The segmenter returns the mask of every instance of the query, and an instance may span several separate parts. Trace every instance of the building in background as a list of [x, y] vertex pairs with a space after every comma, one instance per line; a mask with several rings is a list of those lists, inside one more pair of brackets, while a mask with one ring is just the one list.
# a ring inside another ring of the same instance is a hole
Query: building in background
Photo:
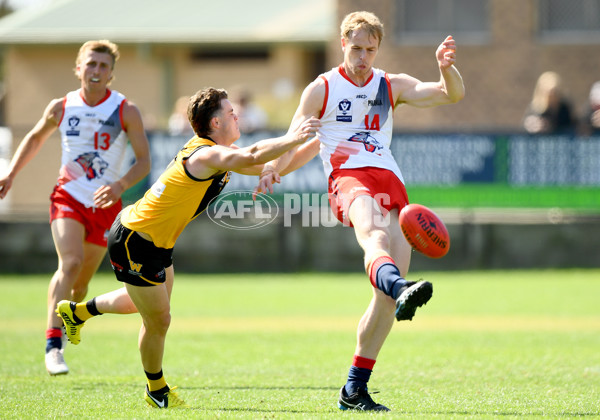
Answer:
[[[119, 44], [121, 52], [118, 75], [112, 86], [126, 91], [143, 112], [146, 124], [150, 129], [165, 130], [176, 99], [209, 85], [230, 88], [243, 84], [268, 116], [271, 129], [285, 129], [296, 107], [301, 89], [319, 73], [340, 63], [342, 58], [339, 39], [339, 24], [344, 15], [355, 10], [371, 10], [383, 19], [387, 38], [377, 60], [389, 72], [404, 72], [425, 80], [438, 80], [438, 72], [433, 64], [435, 48], [447, 34], [452, 34], [458, 42], [458, 64], [468, 89], [460, 106], [417, 110], [405, 107], [395, 117], [396, 133], [430, 133], [434, 126], [438, 133], [522, 133], [522, 118], [539, 74], [550, 70], [561, 74], [566, 94], [575, 106], [576, 115], [581, 117], [590, 86], [600, 75], [600, 0], [370, 0], [266, 0], [258, 3], [239, 0], [220, 2], [173, 0], [167, 4], [154, 0], [104, 1], [101, 8], [89, 0], [42, 1], [39, 8], [21, 10], [0, 20], [0, 59], [5, 88], [4, 119], [15, 145], [35, 122], [48, 100], [76, 86], [67, 70], [73, 67], [73, 52], [84, 40], [107, 38]], [[14, 212], [29, 211], [46, 213], [48, 194], [56, 178], [59, 145], [57, 137], [17, 179], [10, 203]]]
[[[105, 0], [99, 8], [98, 3], [85, 0], [59, 0], [43, 3], [40, 7], [22, 9], [0, 20], [0, 60], [6, 95], [4, 100], [5, 124], [12, 132], [13, 146], [11, 154], [24, 135], [35, 123], [49, 100], [77, 87], [77, 80], [70, 70], [74, 67], [73, 57], [82, 42], [91, 39], [109, 39], [120, 46], [119, 71], [111, 86], [128, 92], [128, 98], [140, 107], [147, 129], [166, 130], [169, 117], [178, 98], [191, 95], [207, 85], [229, 89], [242, 83], [268, 115], [274, 129], [287, 127], [295, 109], [300, 92], [309, 81], [325, 70], [325, 50], [336, 32], [334, 0], [266, 0], [259, 3], [237, 0], [218, 2], [187, 0], [173, 0], [168, 3], [142, 0]], [[46, 214], [49, 194], [57, 176], [60, 148], [59, 139], [57, 135], [44, 145], [44, 149], [16, 180], [11, 195], [11, 204], [14, 213]]]

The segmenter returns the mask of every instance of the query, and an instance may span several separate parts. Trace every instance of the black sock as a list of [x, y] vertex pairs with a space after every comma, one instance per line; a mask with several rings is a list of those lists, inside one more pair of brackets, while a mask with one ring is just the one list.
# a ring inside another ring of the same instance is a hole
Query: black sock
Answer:
[[352, 365], [349, 371], [348, 378], [347, 382], [345, 386], [347, 395], [350, 395], [356, 392], [360, 388], [367, 390], [367, 384], [370, 378], [372, 371], [371, 369], [364, 368], [360, 368]]
[[383, 263], [378, 269], [376, 275], [376, 286], [387, 295], [396, 300], [400, 294], [401, 289], [408, 283], [401, 275], [396, 265], [389, 263]]
[[354, 354], [353, 362], [349, 372], [347, 382], [345, 386], [346, 393], [350, 395], [356, 392], [360, 388], [367, 390], [367, 384], [370, 378], [374, 365], [376, 361], [373, 359], [365, 358]]
[[101, 315], [103, 314], [99, 312], [96, 306], [96, 297], [94, 297], [86, 303], [86, 308], [90, 314], [90, 315], [95, 316]]

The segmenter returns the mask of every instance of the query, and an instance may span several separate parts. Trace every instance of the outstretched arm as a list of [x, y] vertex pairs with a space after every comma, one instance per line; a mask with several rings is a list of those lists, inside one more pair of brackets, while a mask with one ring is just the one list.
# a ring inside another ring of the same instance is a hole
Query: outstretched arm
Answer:
[[314, 138], [298, 147], [289, 164], [283, 169], [279, 173], [282, 177], [302, 167], [311, 160], [319, 153], [320, 147], [320, 142], [318, 138]]
[[462, 78], [459, 72], [455, 66], [456, 60], [456, 43], [452, 36], [448, 36], [438, 47], [436, 51], [436, 58], [440, 73], [440, 80], [437, 82], [423, 82], [406, 74], [390, 75], [390, 80], [396, 104], [406, 104], [418, 107], [429, 107], [452, 103], [456, 103], [464, 97], [465, 90]]
[[19, 145], [5, 174], [0, 175], [0, 199], [4, 198], [10, 189], [15, 177], [31, 160], [37, 154], [44, 143], [57, 128], [62, 116], [62, 98], [53, 100], [49, 103], [40, 119], [32, 129], [25, 136]]
[[217, 145], [203, 149], [193, 154], [186, 164], [187, 170], [194, 176], [201, 179], [206, 178], [220, 172], [231, 171], [246, 173], [254, 167], [257, 172], [261, 167], [256, 165], [261, 165], [280, 156], [284, 153], [303, 143], [309, 138], [314, 137], [321, 124], [317, 118], [311, 118], [305, 120], [294, 129], [282, 136], [277, 138], [262, 140], [252, 145], [242, 148], [234, 148]]

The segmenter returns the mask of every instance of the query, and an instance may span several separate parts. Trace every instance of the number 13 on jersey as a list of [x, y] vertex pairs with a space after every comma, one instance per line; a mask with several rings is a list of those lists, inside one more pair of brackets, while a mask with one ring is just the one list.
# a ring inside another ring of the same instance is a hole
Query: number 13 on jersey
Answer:
[[108, 150], [110, 146], [110, 141], [111, 137], [109, 133], [104, 132], [104, 133], [95, 132], [94, 135], [94, 149], [96, 150], [100, 149], [101, 150]]

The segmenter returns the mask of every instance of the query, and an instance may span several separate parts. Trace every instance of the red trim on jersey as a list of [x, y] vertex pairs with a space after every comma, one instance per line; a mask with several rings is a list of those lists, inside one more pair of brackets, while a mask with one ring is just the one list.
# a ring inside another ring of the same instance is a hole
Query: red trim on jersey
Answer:
[[124, 104], [126, 103], [126, 99], [123, 99], [119, 106], [119, 115], [120, 119], [121, 127], [123, 130], [123, 131], [127, 132], [127, 131], [124, 125], [123, 112]]
[[58, 123], [58, 127], [61, 124], [65, 114], [65, 110], [66, 106], [67, 96], [65, 95], [62, 102], [62, 114], [59, 122]]
[[394, 261], [391, 257], [387, 256], [383, 256], [376, 258], [374, 262], [371, 264], [369, 276], [370, 281], [373, 286], [373, 287], [377, 288], [376, 284], [376, 280], [377, 272], [380, 267], [385, 264], [391, 264], [395, 266], [395, 262]]
[[[354, 85], [358, 87], [360, 87], [362, 86], [358, 86], [354, 81], [352, 81], [345, 71], [345, 70], [342, 63], [340, 65], [338, 69], [341, 75], [347, 80]], [[364, 84], [363, 86], [365, 86], [370, 83], [374, 76], [374, 73], [371, 69], [371, 74], [370, 76]]]
[[385, 79], [388, 86], [388, 90], [390, 102], [392, 106], [392, 110], [395, 110], [395, 105], [393, 95], [392, 88], [388, 73], [385, 73]]
[[79, 92], [81, 98], [87, 106], [94, 107], [99, 105], [106, 101], [110, 96], [112, 92], [111, 91], [111, 90], [107, 88], [106, 90], [106, 94], [97, 104], [93, 106], [88, 104], [83, 95], [83, 91], [81, 88]]
[[363, 357], [362, 357], [358, 355], [354, 355], [352, 365], [359, 368], [364, 368], [366, 369], [373, 370], [374, 365], [376, 362], [376, 360]]
[[325, 84], [325, 92], [323, 104], [321, 111], [318, 118], [321, 119], [323, 116], [326, 109], [327, 104], [328, 100], [329, 92], [329, 86], [328, 81], [325, 76], [319, 76], [324, 80]]

